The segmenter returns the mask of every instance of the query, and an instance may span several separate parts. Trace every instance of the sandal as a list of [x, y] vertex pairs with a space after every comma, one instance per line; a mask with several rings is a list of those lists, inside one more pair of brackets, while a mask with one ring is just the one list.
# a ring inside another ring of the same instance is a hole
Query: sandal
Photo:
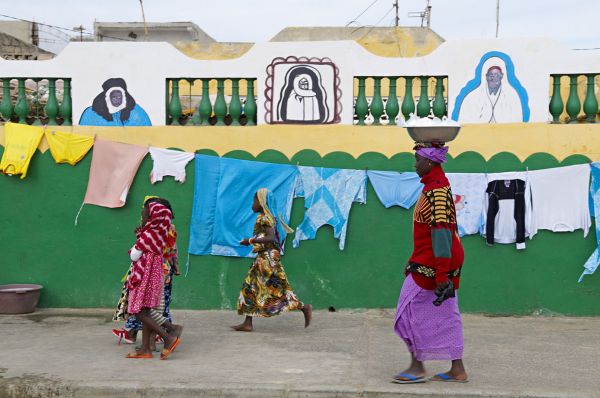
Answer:
[[419, 376], [419, 377], [406, 373], [401, 373], [393, 377], [392, 382], [398, 384], [408, 384], [423, 383], [427, 381], [427, 379], [423, 376]]
[[127, 353], [126, 358], [131, 359], [149, 359], [153, 358], [153, 355], [150, 353], [142, 353], [137, 351], [135, 352]]
[[443, 373], [439, 373], [429, 379], [430, 381], [439, 382], [451, 382], [462, 383], [466, 383], [470, 380], [467, 379], [465, 380], [461, 380], [457, 379], [452, 376]]
[[180, 338], [176, 338], [171, 347], [163, 349], [161, 355], [160, 359], [162, 360], [167, 359], [170, 354], [174, 351], [176, 347], [180, 344], [181, 340]]

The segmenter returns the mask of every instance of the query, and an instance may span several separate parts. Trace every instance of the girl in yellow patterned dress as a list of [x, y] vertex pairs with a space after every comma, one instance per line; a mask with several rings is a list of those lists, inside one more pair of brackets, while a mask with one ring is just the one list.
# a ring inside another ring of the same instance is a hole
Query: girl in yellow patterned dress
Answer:
[[254, 196], [252, 211], [259, 213], [255, 224], [253, 237], [244, 239], [239, 242], [243, 245], [252, 245], [256, 257], [244, 280], [238, 301], [237, 308], [238, 315], [246, 315], [244, 322], [231, 328], [237, 331], [252, 332], [252, 317], [270, 317], [278, 314], [285, 310], [299, 310], [303, 312], [305, 321], [305, 327], [309, 326], [312, 316], [312, 306], [308, 304], [303, 304], [297, 297], [288, 281], [283, 267], [280, 260], [282, 241], [286, 234], [293, 231], [282, 220], [278, 220], [273, 213], [276, 209], [274, 194], [265, 188], [260, 188]]

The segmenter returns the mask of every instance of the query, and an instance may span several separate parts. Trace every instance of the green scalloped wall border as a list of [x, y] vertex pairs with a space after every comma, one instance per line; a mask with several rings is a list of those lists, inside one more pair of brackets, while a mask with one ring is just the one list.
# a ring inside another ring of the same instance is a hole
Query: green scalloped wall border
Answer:
[[[175, 211], [181, 253], [187, 252], [193, 194], [194, 166], [192, 161], [187, 166], [188, 179], [184, 185], [169, 179], [151, 186], [148, 176], [152, 168], [152, 160], [148, 155], [141, 164], [124, 208], [113, 209], [85, 205], [76, 228], [73, 222], [85, 194], [92, 154], [90, 152], [78, 165], [55, 164], [49, 151], [34, 155], [26, 180], [0, 175], [0, 208], [11, 209], [0, 214], [0, 230], [10, 231], [10, 239], [1, 246], [4, 262], [0, 283], [39, 283], [45, 286], [40, 301], [40, 307], [112, 307], [118, 298], [121, 278], [127, 268], [126, 253], [131, 244], [132, 231], [140, 216], [140, 205], [145, 195], [152, 194], [168, 197]], [[600, 273], [587, 277], [581, 285], [577, 283], [583, 264], [595, 247], [594, 233], [583, 239], [581, 231], [561, 234], [542, 231], [528, 244], [526, 251], [517, 251], [513, 245], [486, 246], [481, 236], [470, 236], [463, 239], [467, 256], [461, 291], [461, 307], [464, 311], [511, 315], [538, 313], [547, 309], [552, 312], [573, 315], [600, 315]], [[369, 183], [367, 205], [353, 205], [345, 250], [341, 252], [328, 226], [320, 230], [315, 240], [303, 242], [298, 249], [288, 248], [285, 257], [286, 271], [301, 298], [309, 300], [318, 308], [360, 308], [394, 307], [401, 283], [403, 266], [411, 251], [412, 211], [396, 207], [384, 209]], [[234, 309], [242, 279], [249, 265], [248, 259], [213, 256], [191, 256], [189, 278], [178, 278], [174, 288], [175, 308], [210, 309]], [[266, 150], [255, 156], [243, 150], [227, 152], [226, 157], [267, 162], [339, 168], [413, 171], [413, 153], [400, 153], [389, 158], [379, 153], [366, 153], [356, 158], [344, 152], [335, 152], [322, 156], [313, 150], [302, 150], [290, 158], [275, 150]], [[445, 167], [447, 172], [497, 172], [542, 169], [590, 162], [586, 156], [574, 155], [560, 161], [548, 153], [537, 153], [521, 161], [512, 153], [498, 153], [487, 161], [478, 153], [466, 152], [449, 160]], [[300, 225], [304, 212], [302, 198], [294, 202], [291, 225]], [[214, 151], [206, 149], [197, 152], [216, 156]], [[181, 266], [185, 266], [186, 258], [182, 253]]]

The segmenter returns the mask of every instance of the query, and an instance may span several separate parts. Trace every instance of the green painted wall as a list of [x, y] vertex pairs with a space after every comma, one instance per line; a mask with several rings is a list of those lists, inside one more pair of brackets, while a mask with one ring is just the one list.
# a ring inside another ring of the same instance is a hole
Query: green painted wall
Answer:
[[[120, 280], [128, 266], [127, 250], [133, 244], [133, 229], [139, 220], [140, 204], [146, 194], [166, 196], [174, 205], [181, 255], [181, 267], [185, 268], [189, 223], [193, 193], [193, 163], [188, 164], [188, 181], [181, 185], [169, 179], [152, 187], [149, 182], [151, 159], [147, 157], [140, 168], [125, 207], [118, 210], [85, 205], [76, 228], [73, 221], [85, 194], [91, 157], [91, 153], [76, 167], [55, 164], [49, 153], [35, 155], [26, 180], [0, 175], [0, 246], [1, 250], [0, 283], [38, 283], [44, 285], [40, 307], [112, 307], [118, 298], [121, 285]], [[577, 283], [584, 262], [594, 249], [595, 233], [591, 232], [586, 240], [580, 231], [573, 233], [539, 233], [528, 245], [526, 251], [517, 252], [513, 244], [487, 247], [480, 236], [464, 238], [466, 260], [460, 292], [462, 309], [467, 312], [506, 314], [556, 313], [574, 315], [600, 315], [600, 273], [586, 278], [582, 284]], [[320, 230], [316, 240], [302, 242], [299, 249], [288, 248], [284, 261], [287, 273], [300, 298], [321, 308], [395, 307], [403, 276], [403, 267], [411, 251], [411, 211], [398, 208], [384, 209], [369, 185], [368, 203], [352, 207], [345, 251], [340, 251], [329, 227]], [[179, 277], [174, 284], [174, 308], [233, 309], [243, 277], [251, 260], [208, 256], [191, 257], [188, 277]], [[265, 151], [256, 158], [262, 161], [331, 167], [412, 171], [413, 157], [405, 152], [387, 160], [382, 154], [368, 153], [356, 159], [345, 153], [332, 153], [322, 158], [314, 151], [307, 150], [299, 153], [290, 160], [277, 151]], [[477, 153], [466, 153], [449, 161], [445, 169], [449, 172], [498, 172], [553, 167], [560, 164], [551, 155], [534, 154], [523, 163], [511, 154], [500, 153], [487, 162]], [[291, 226], [301, 223], [303, 202], [301, 198], [294, 203]], [[254, 156], [242, 151], [234, 151], [226, 156], [253, 160]], [[572, 156], [559, 165], [587, 162], [586, 157]]]

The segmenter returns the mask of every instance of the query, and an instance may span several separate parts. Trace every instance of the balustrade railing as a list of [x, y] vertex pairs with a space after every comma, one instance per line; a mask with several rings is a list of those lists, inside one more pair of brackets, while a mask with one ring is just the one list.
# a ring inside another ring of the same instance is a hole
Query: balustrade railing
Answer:
[[[404, 76], [374, 77], [360, 76], [355, 78], [355, 92], [354, 119], [356, 125], [395, 125], [399, 117], [409, 118], [412, 112], [420, 117], [442, 117], [447, 116], [447, 90], [448, 76]], [[415, 80], [419, 83], [419, 95], [415, 97], [414, 92]]]
[[563, 75], [557, 74], [551, 76], [551, 94], [549, 106], [549, 111], [552, 118], [552, 123], [574, 123], [578, 122], [595, 123], [598, 117], [599, 106], [596, 92], [596, 88], [600, 86], [600, 74], [573, 74]]
[[2, 82], [2, 94], [0, 102], [0, 115], [3, 122], [10, 121], [24, 124], [43, 125], [72, 125], [71, 78], [0, 78]]
[[226, 125], [239, 126], [251, 126], [256, 125], [257, 106], [256, 101], [256, 78], [218, 78], [214, 79], [204, 78], [169, 78], [166, 83], [167, 94], [166, 99], [167, 125], [222, 126]]

